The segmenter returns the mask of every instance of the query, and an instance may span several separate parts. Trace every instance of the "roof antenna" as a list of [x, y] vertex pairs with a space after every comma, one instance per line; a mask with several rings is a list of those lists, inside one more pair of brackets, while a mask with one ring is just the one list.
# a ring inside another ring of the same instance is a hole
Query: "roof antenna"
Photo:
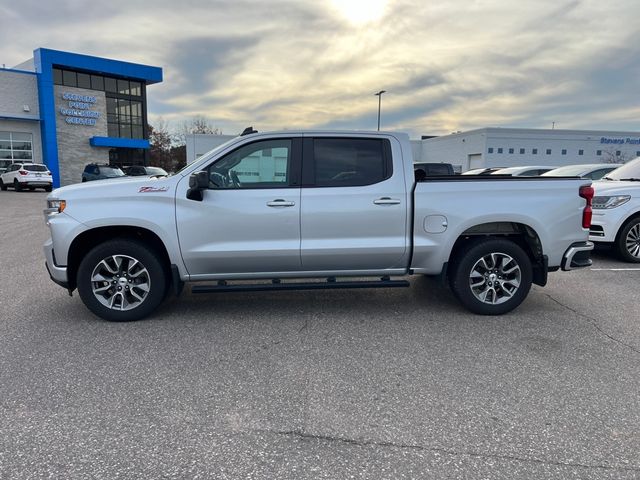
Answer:
[[258, 133], [258, 131], [252, 128], [254, 127], [250, 126], [246, 128], [243, 131], [240, 136], [243, 136], [255, 133]]

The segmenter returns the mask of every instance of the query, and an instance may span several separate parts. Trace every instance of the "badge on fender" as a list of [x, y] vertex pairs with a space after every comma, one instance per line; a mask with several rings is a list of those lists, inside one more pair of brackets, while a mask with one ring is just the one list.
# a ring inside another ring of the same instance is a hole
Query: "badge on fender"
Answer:
[[163, 192], [167, 191], [169, 187], [165, 186], [161, 187], [145, 186], [139, 188], [138, 193], [146, 193], [159, 192]]

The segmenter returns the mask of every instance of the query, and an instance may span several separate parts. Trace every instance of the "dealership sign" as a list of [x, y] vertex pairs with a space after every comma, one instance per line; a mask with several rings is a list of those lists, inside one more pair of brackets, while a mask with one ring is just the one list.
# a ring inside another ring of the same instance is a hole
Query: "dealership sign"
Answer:
[[96, 108], [97, 99], [95, 96], [75, 94], [75, 93], [64, 92], [61, 97], [68, 102], [66, 107], [61, 107], [59, 110], [61, 114], [65, 117], [65, 122], [69, 124], [95, 126], [98, 118], [100, 118], [101, 114], [102, 113], [91, 109]]
[[602, 144], [614, 144], [621, 145], [625, 144], [632, 145], [640, 145], [640, 138], [629, 138], [631, 137], [623, 138], [615, 138], [601, 137], [600, 142]]

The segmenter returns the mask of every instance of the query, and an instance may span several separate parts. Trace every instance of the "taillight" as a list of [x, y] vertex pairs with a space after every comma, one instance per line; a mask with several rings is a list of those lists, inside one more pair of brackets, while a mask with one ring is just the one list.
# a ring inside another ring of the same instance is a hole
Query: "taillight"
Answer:
[[23, 175], [28, 175], [28, 172], [27, 171], [19, 170], [18, 172], [19, 174], [25, 176]]
[[594, 196], [594, 190], [592, 186], [582, 186], [579, 190], [579, 196], [586, 200], [586, 205], [583, 211], [582, 223], [582, 227], [587, 229], [590, 228], [592, 219], [592, 200]]

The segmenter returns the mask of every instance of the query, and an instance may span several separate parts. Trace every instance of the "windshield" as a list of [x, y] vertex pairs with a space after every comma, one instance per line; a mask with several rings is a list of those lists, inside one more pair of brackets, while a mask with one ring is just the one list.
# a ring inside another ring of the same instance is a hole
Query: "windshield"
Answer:
[[159, 167], [145, 167], [145, 168], [147, 175], [161, 175], [165, 176], [169, 174], [163, 169]]
[[603, 178], [606, 179], [619, 180], [632, 179], [636, 179], [640, 178], [640, 157], [639, 157], [623, 165], [609, 173]]
[[568, 166], [557, 168], [549, 171], [542, 174], [542, 176], [579, 176], [583, 174], [589, 168], [582, 165], [571, 165]]
[[107, 177], [116, 177], [125, 176], [124, 172], [119, 168], [115, 167], [100, 167], [100, 173]]

